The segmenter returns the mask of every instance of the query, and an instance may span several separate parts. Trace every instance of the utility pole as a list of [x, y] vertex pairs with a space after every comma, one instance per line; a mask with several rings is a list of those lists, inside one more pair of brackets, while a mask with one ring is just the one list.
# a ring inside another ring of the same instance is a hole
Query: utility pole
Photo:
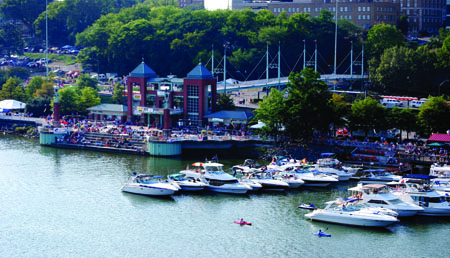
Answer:
[[269, 80], [269, 54], [268, 41], [266, 41], [266, 80], [267, 84]]

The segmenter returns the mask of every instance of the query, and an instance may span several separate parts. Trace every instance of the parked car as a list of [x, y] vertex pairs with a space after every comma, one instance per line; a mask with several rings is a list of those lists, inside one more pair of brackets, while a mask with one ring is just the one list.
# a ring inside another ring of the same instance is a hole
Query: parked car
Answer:
[[423, 104], [427, 101], [424, 100], [419, 100], [415, 101], [411, 101], [410, 103], [410, 106], [413, 108], [420, 108], [422, 105]]
[[381, 100], [381, 104], [386, 107], [391, 108], [396, 107], [394, 106], [401, 107], [403, 106], [403, 103], [396, 99], [389, 99], [385, 98]]

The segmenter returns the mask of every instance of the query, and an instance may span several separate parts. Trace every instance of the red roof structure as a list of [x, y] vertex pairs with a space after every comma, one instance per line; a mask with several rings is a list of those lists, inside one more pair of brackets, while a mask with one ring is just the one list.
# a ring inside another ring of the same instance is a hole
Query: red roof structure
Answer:
[[430, 142], [446, 142], [450, 143], [450, 136], [449, 134], [445, 134], [433, 133], [427, 141]]

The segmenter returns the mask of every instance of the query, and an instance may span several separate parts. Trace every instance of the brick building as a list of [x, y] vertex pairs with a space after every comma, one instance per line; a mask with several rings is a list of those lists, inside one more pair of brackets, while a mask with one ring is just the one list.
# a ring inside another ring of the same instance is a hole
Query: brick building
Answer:
[[164, 128], [169, 128], [181, 123], [184, 125], [202, 125], [206, 122], [204, 116], [214, 112], [216, 107], [217, 89], [217, 81], [207, 69], [201, 64], [197, 65], [184, 79], [177, 78], [173, 76], [169, 76], [165, 78], [157, 77], [155, 72], [143, 62], [127, 76], [126, 88], [127, 86], [127, 121], [139, 121], [146, 124], [164, 125]]
[[[383, 23], [397, 26], [401, 15], [406, 14], [408, 17], [410, 33], [416, 33], [420, 31], [434, 32], [438, 31], [439, 27], [445, 26], [447, 14], [447, 7], [446, 0], [338, 0], [338, 19], [347, 19], [358, 25], [367, 29], [375, 25]], [[291, 15], [299, 12], [310, 13], [312, 18], [319, 15], [321, 9], [325, 9], [335, 13], [336, 4], [336, 0], [282, 0], [278, 1], [238, 0], [205, 0], [205, 9], [242, 9], [249, 8], [255, 10], [266, 9], [272, 12], [276, 15], [284, 11]]]

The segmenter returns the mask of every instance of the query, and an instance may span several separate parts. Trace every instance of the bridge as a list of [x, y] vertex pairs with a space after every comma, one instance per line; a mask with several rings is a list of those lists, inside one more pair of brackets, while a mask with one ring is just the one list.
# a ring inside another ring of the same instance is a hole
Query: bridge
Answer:
[[[282, 77], [278, 78], [272, 78], [268, 80], [265, 79], [259, 80], [244, 81], [242, 82], [235, 80], [231, 83], [227, 82], [226, 87], [226, 91], [238, 91], [243, 89], [247, 89], [269, 87], [279, 87], [286, 86], [288, 82], [288, 77]], [[368, 75], [363, 75], [365, 76], [360, 75], [340, 74], [322, 74], [320, 80], [328, 82], [331, 81], [337, 81], [341, 80], [350, 81], [364, 80], [368, 80]], [[222, 93], [225, 89], [225, 86], [223, 82], [217, 83], [217, 91]]]

